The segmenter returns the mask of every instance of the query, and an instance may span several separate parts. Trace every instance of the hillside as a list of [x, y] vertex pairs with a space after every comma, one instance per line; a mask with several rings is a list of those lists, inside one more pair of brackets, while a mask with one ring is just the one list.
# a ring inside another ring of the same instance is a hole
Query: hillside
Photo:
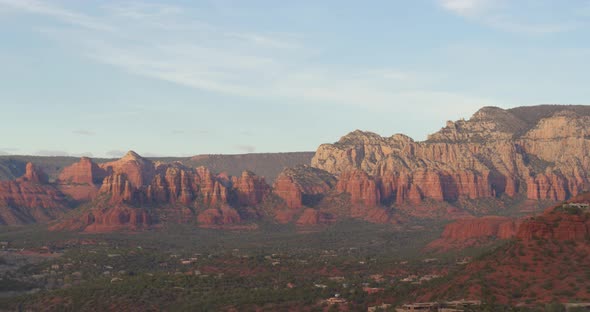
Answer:
[[[557, 302], [590, 301], [590, 209], [570, 206], [566, 203], [558, 205], [547, 210], [541, 215], [524, 220], [518, 229], [515, 239], [473, 262], [442, 285], [426, 290], [418, 290], [418, 300], [431, 300], [469, 298], [504, 304], [515, 305]], [[585, 194], [567, 201], [573, 203], [590, 203], [590, 195]]]
[[183, 165], [194, 167], [204, 166], [216, 173], [225, 172], [231, 175], [237, 175], [246, 169], [266, 178], [269, 182], [274, 180], [284, 168], [293, 167], [300, 165], [309, 165], [315, 152], [290, 152], [288, 153], [259, 153], [232, 155], [198, 155], [182, 161]]

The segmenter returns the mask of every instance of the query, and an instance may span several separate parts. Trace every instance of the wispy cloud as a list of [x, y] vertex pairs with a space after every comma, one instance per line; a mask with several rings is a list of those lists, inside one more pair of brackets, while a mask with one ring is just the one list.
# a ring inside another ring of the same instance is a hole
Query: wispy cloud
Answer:
[[156, 158], [161, 157], [165, 157], [167, 156], [160, 153], [146, 152], [144, 153], [142, 153], [142, 157]]
[[89, 152], [79, 153], [69, 153], [68, 151], [60, 150], [48, 150], [42, 149], [44, 150], [39, 150], [33, 153], [33, 155], [40, 156], [57, 156], [78, 157], [91, 157], [94, 155], [93, 154]]
[[492, 5], [493, 1], [487, 0], [439, 0], [442, 7], [459, 15], [466, 16], [475, 16], [481, 14], [488, 9]]
[[104, 153], [109, 157], [118, 158], [124, 156], [127, 152], [128, 151], [118, 150], [111, 150]]
[[0, 147], [0, 155], [9, 155], [14, 154], [20, 150], [17, 148], [4, 147]]
[[35, 14], [50, 16], [69, 24], [79, 26], [90, 29], [102, 31], [113, 31], [115, 28], [96, 19], [91, 16], [54, 6], [44, 2], [33, 0], [0, 0], [0, 6]]
[[85, 136], [94, 136], [96, 133], [92, 131], [88, 130], [78, 129], [80, 130], [76, 130], [72, 131], [73, 134]]
[[587, 25], [587, 21], [580, 19], [580, 10], [583, 10], [583, 6], [571, 8], [571, 6], [564, 6], [561, 10], [557, 9], [553, 1], [544, 0], [528, 1], [494, 0], [438, 0], [440, 6], [445, 9], [455, 14], [490, 27], [509, 32], [533, 35], [537, 35], [557, 33], [574, 30]]
[[254, 153], [256, 151], [256, 147], [252, 145], [238, 145], [234, 147], [241, 152], [250, 153]]
[[69, 154], [67, 151], [59, 150], [39, 150], [35, 152], [34, 155], [41, 156], [69, 156]]
[[[451, 92], [441, 92], [428, 87], [424, 80], [432, 79], [429, 74], [410, 72], [394, 68], [346, 68], [338, 70], [327, 66], [314, 64], [310, 59], [318, 53], [318, 49], [305, 44], [305, 38], [296, 34], [229, 29], [195, 19], [188, 8], [161, 4], [137, 2], [109, 4], [101, 7], [96, 15], [89, 15], [47, 3], [30, 0], [0, 0], [0, 6], [8, 7], [23, 13], [45, 15], [74, 27], [57, 27], [40, 24], [36, 26], [40, 32], [97, 62], [110, 65], [132, 74], [170, 82], [196, 89], [238, 96], [271, 99], [281, 102], [289, 101], [303, 105], [347, 105], [395, 113], [410, 105], [421, 105], [427, 112], [446, 105], [472, 108], [484, 105], [498, 105], [495, 101], [477, 96]], [[445, 0], [445, 8], [466, 14], [478, 12], [485, 1]]]

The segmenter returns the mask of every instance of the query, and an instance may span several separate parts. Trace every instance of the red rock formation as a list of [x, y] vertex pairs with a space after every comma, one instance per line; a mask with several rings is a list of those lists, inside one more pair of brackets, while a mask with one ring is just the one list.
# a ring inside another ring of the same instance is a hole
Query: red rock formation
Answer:
[[26, 182], [43, 184], [48, 183], [48, 177], [40, 168], [36, 167], [33, 163], [30, 162], [26, 164], [26, 170], [24, 175], [20, 178], [18, 180], [22, 182]]
[[375, 207], [374, 208], [366, 209], [368, 210], [364, 211], [364, 215], [362, 216], [364, 220], [374, 223], [384, 224], [389, 223], [391, 218], [390, 217], [386, 210], [385, 210], [381, 208]]
[[298, 210], [294, 209], [287, 209], [283, 210], [275, 210], [274, 213], [274, 220], [279, 223], [282, 224], [286, 224], [292, 221], [294, 217], [298, 212]]
[[196, 173], [197, 173], [194, 177], [194, 185], [196, 185], [200, 193], [200, 197], [204, 205], [212, 206], [221, 205], [227, 203], [228, 196], [228, 192], [227, 187], [223, 185], [220, 181], [216, 180], [215, 176], [205, 167], [200, 167], [196, 169]]
[[513, 237], [515, 233], [515, 222], [513, 219], [505, 217], [488, 216], [484, 217], [478, 218], [461, 219], [454, 222], [447, 226], [442, 234], [442, 238], [453, 240], [463, 240], [475, 238], [497, 237], [495, 238], [505, 239]]
[[416, 142], [402, 134], [384, 138], [371, 132], [354, 131], [333, 144], [324, 144], [319, 147], [312, 161], [312, 166], [340, 176], [354, 170], [361, 170], [374, 177], [378, 184], [382, 202], [400, 205], [406, 202], [416, 205], [427, 199], [453, 202], [461, 198], [474, 199], [504, 196], [515, 196], [526, 192], [528, 199], [562, 200], [590, 188], [590, 163], [587, 156], [590, 152], [590, 111], [577, 107], [541, 106], [505, 110], [494, 107], [484, 107], [467, 120], [448, 122], [446, 126], [423, 142]]
[[157, 203], [168, 203], [172, 204], [179, 203], [186, 205], [190, 204], [194, 199], [196, 190], [196, 186], [193, 183], [195, 174], [188, 169], [178, 164], [166, 165], [159, 164], [156, 169], [156, 174], [146, 191], [146, 196], [149, 201]]
[[470, 218], [460, 219], [446, 226], [440, 238], [430, 243], [426, 248], [444, 251], [451, 249], [460, 249], [468, 247], [487, 243], [496, 239], [508, 239], [515, 236], [520, 221], [507, 217], [487, 216], [479, 218]]
[[89, 158], [85, 157], [82, 157], [79, 162], [64, 168], [62, 172], [60, 173], [58, 178], [58, 182], [64, 184], [85, 184], [90, 185], [97, 184], [101, 184], [107, 173]]
[[298, 226], [310, 226], [326, 224], [332, 223], [334, 221], [334, 217], [328, 213], [322, 212], [318, 210], [310, 208], [305, 208], [299, 218], [297, 219], [296, 224]]
[[[464, 247], [475, 244], [479, 240], [489, 238], [495, 238], [504, 239], [516, 237], [522, 240], [540, 239], [553, 240], [582, 240], [590, 238], [590, 210], [578, 209], [573, 209], [569, 211], [561, 205], [549, 208], [542, 215], [535, 217], [531, 217], [525, 220], [519, 221], [505, 217], [495, 217], [491, 216], [479, 218], [470, 218], [458, 220], [446, 226], [441, 238], [428, 245], [432, 248], [446, 248], [455, 246]], [[581, 198], [582, 203], [590, 201], [581, 197], [577, 197], [571, 201]]]
[[132, 202], [134, 198], [133, 197], [133, 193], [132, 186], [125, 174], [114, 174], [107, 176], [104, 180], [99, 193], [105, 193], [110, 195], [110, 203], [115, 204], [125, 202]]
[[42, 222], [46, 222], [54, 219], [69, 211], [68, 204], [64, 195], [52, 185], [47, 184], [47, 176], [39, 169], [29, 162], [26, 167], [26, 171], [23, 176], [13, 181], [4, 181], [0, 182], [0, 224], [5, 224], [9, 225]]
[[235, 189], [237, 194], [237, 198], [240, 205], [249, 206], [255, 206], [261, 203], [263, 199], [270, 191], [270, 186], [266, 183], [264, 178], [256, 176], [254, 173], [248, 171], [244, 171], [240, 177], [232, 177], [233, 186]]
[[527, 241], [527, 240], [540, 239], [561, 241], [570, 240], [585, 240], [590, 238], [590, 216], [588, 213], [572, 214], [565, 212], [561, 212], [558, 210], [552, 210], [540, 216], [524, 221], [518, 229], [517, 238]]
[[[130, 151], [126, 156], [119, 160], [101, 165], [106, 171], [111, 172], [103, 181], [100, 193], [110, 194], [112, 203], [125, 202], [136, 204], [150, 203], [163, 204], [178, 204], [189, 205], [195, 201], [200, 205], [210, 207], [228, 204], [234, 204], [246, 206], [254, 206], [259, 204], [270, 189], [262, 177], [257, 176], [250, 172], [244, 172], [241, 177], [215, 176], [205, 167], [194, 169], [186, 167], [178, 163], [169, 164], [153, 163]], [[235, 194], [235, 202], [230, 194]]]
[[124, 174], [132, 187], [137, 188], [142, 186], [146, 186], [150, 184], [155, 174], [155, 167], [153, 162], [142, 157], [133, 151], [129, 151], [125, 156], [118, 160], [101, 164], [100, 167], [110, 175], [115, 174]]
[[226, 206], [225, 207], [208, 209], [200, 213], [199, 214], [197, 220], [202, 225], [231, 225], [239, 223], [242, 221], [240, 216], [236, 210]]
[[[545, 200], [562, 201], [568, 198], [570, 194], [568, 185], [568, 181], [558, 174], [554, 173], [544, 174], [542, 173], [534, 177], [529, 177], [527, 181], [527, 198], [537, 200]], [[571, 195], [577, 195], [577, 193]]]
[[[198, 219], [201, 224], [230, 224], [241, 222], [241, 217], [231, 206], [257, 206], [270, 191], [270, 187], [264, 182], [264, 178], [257, 176], [250, 172], [245, 172], [239, 177], [232, 177], [222, 174], [216, 177], [205, 166], [194, 169], [186, 167], [179, 163], [166, 164], [153, 162], [140, 156], [133, 152], [129, 152], [121, 159], [96, 166], [88, 159], [84, 158], [78, 163], [67, 168], [61, 173], [59, 181], [61, 188], [79, 200], [96, 198], [94, 206], [103, 208], [93, 209], [88, 216], [98, 220], [93, 227], [108, 228], [134, 228], [134, 222], [121, 223], [117, 221], [119, 216], [124, 219], [127, 212], [132, 211], [138, 215], [141, 210], [147, 215], [147, 210], [140, 207], [159, 207], [152, 211], [156, 216], [160, 215], [164, 216], [162, 220], [177, 220], [174, 222], [190, 222], [190, 219]], [[181, 207], [189, 207], [205, 210], [199, 216], [187, 214]], [[84, 194], [80, 187], [94, 186], [96, 182], [101, 183], [97, 194], [91, 190]], [[88, 222], [79, 218], [68, 222], [84, 228], [92, 226]], [[246, 209], [242, 211], [245, 217], [258, 218], [258, 212]], [[118, 207], [138, 206], [137, 210], [122, 210]], [[141, 222], [137, 223], [148, 225], [152, 222]], [[66, 219], [64, 228], [68, 228]], [[129, 217], [134, 220], [135, 215]]]
[[360, 204], [367, 208], [376, 207], [380, 202], [380, 192], [374, 179], [364, 172], [359, 170], [349, 172], [345, 172], [340, 175], [338, 182], [336, 186], [336, 190], [341, 193], [349, 193], [351, 197], [351, 202], [354, 204]]
[[[415, 190], [410, 189], [409, 199], [414, 201], [419, 202], [421, 198], [428, 198], [441, 201], [444, 199], [441, 177], [439, 173], [429, 170], [417, 170], [412, 173], [412, 185]], [[420, 193], [420, 199], [416, 194]]]
[[320, 223], [320, 212], [317, 210], [311, 208], [308, 208], [304, 209], [303, 214], [297, 219], [296, 224], [299, 226], [303, 226], [316, 225]]
[[82, 231], [90, 233], [95, 233], [128, 230], [139, 230], [147, 227], [152, 224], [151, 218], [145, 209], [128, 207], [124, 205], [118, 205], [114, 207], [95, 209], [85, 213], [80, 217], [66, 220], [51, 226], [49, 230], [58, 231]]
[[286, 168], [277, 178], [273, 186], [273, 193], [282, 198], [287, 206], [292, 209], [297, 209], [302, 207], [303, 205], [310, 206], [314, 205], [320, 198], [334, 187], [336, 180], [334, 176], [322, 170], [306, 166], [301, 166], [294, 168]]
[[[423, 198], [422, 192], [421, 191], [419, 187], [415, 184], [411, 184], [408, 194], [407, 199], [409, 202], [415, 205], [420, 204]], [[400, 199], [403, 200], [403, 199], [404, 198]]]
[[277, 195], [283, 199], [288, 207], [292, 209], [298, 209], [302, 207], [302, 192], [300, 186], [295, 182], [294, 178], [282, 173], [277, 177], [274, 183], [273, 188], [273, 193]]
[[[451, 299], [444, 297], [461, 291], [462, 298], [477, 299], [493, 296], [494, 300], [501, 304], [515, 305], [524, 302], [546, 303], [553, 302], [571, 302], [575, 300], [590, 300], [590, 295], [584, 290], [586, 280], [581, 277], [590, 265], [590, 259], [587, 255], [590, 251], [590, 212], [588, 208], [559, 205], [548, 209], [541, 215], [523, 220], [517, 231], [517, 239], [510, 243], [498, 247], [484, 257], [477, 259], [466, 265], [446, 282], [435, 287], [426, 287], [417, 291], [417, 300], [424, 301]], [[590, 203], [590, 195], [586, 194], [570, 200], [575, 203]], [[525, 292], [520, 281], [536, 281], [528, 284]], [[495, 285], [488, 288], [480, 287], [480, 283], [475, 281], [485, 281], [486, 285]], [[513, 295], [519, 293], [518, 299]]]
[[98, 193], [101, 184], [106, 175], [105, 171], [93, 162], [90, 158], [82, 157], [78, 163], [75, 163], [63, 169], [57, 178], [58, 187], [61, 191], [75, 200], [80, 201], [89, 201], [94, 199]]

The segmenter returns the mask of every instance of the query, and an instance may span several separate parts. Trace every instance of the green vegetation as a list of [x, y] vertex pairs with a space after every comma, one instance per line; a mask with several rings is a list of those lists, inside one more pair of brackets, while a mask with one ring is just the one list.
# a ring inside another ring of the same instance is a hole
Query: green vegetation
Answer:
[[[52, 252], [54, 256], [17, 265], [2, 277], [16, 282], [6, 287], [23, 295], [0, 298], [0, 310], [13, 310], [17, 308], [76, 311], [91, 310], [176, 310], [199, 311], [226, 310], [233, 307], [243, 312], [260, 308], [270, 311], [291, 309], [298, 310], [322, 309], [326, 305], [325, 300], [337, 294], [346, 300], [346, 306], [353, 311], [363, 310], [381, 298], [391, 298], [400, 302], [418, 286], [399, 281], [410, 274], [422, 276], [438, 272], [455, 265], [455, 259], [449, 255], [433, 263], [425, 263], [420, 251], [426, 244], [440, 233], [440, 228], [406, 232], [394, 231], [388, 226], [350, 220], [339, 223], [316, 232], [301, 233], [294, 227], [277, 227], [270, 223], [261, 225], [259, 230], [244, 232], [195, 228], [189, 225], [176, 225], [135, 235], [131, 233], [87, 234], [48, 232], [41, 226], [0, 228], [0, 241], [9, 242], [9, 247], [15, 250], [23, 249], [45, 253]], [[376, 293], [369, 293], [365, 288], [377, 289]], [[436, 280], [423, 281], [423, 286]], [[30, 293], [33, 288], [40, 291]]]

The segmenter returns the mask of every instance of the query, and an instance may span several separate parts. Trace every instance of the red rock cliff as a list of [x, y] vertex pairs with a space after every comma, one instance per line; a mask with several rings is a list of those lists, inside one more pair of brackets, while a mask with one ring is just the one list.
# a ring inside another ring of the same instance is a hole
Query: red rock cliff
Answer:
[[288, 207], [292, 209], [296, 209], [300, 208], [304, 205], [311, 205], [334, 187], [336, 183], [335, 177], [325, 171], [307, 166], [301, 166], [294, 168], [286, 168], [277, 178], [273, 186], [273, 193], [283, 199]]
[[506, 110], [494, 107], [484, 107], [467, 120], [448, 122], [446, 126], [423, 142], [416, 142], [406, 136], [398, 134], [390, 137], [382, 137], [371, 132], [354, 131], [332, 144], [323, 144], [317, 150], [311, 165], [339, 176], [355, 170], [362, 170], [379, 181], [378, 185], [382, 202], [401, 204], [405, 202], [416, 204], [427, 198], [437, 201], [454, 201], [460, 198], [474, 199], [524, 194], [530, 199], [563, 200], [590, 188], [590, 162], [588, 158], [590, 151], [590, 112], [582, 107], [560, 106], [541, 106]]
[[26, 164], [26, 171], [23, 176], [13, 181], [0, 181], [0, 224], [5, 224], [10, 225], [43, 222], [47, 222], [61, 216], [69, 210], [68, 204], [64, 195], [52, 185], [47, 184], [47, 176], [38, 168], [31, 163]]

